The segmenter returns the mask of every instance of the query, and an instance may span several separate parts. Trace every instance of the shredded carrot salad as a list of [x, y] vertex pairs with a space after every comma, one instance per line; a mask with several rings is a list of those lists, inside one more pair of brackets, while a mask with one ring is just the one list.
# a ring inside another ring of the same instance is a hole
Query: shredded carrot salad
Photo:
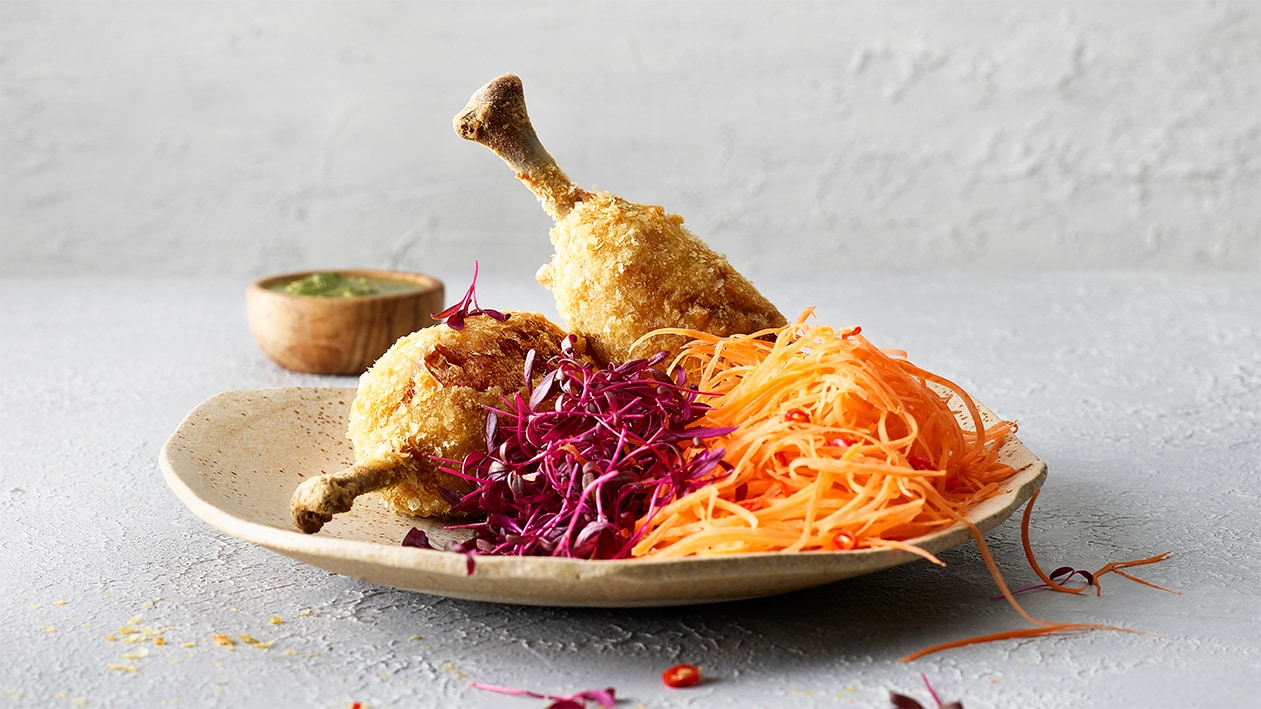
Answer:
[[706, 443], [724, 448], [730, 475], [666, 505], [638, 526], [643, 536], [632, 552], [635, 556], [672, 557], [754, 552], [887, 548], [905, 549], [939, 563], [932, 555], [904, 541], [954, 525], [969, 508], [999, 493], [1014, 470], [998, 461], [998, 448], [1016, 426], [1008, 421], [986, 422], [970, 397], [955, 383], [913, 365], [902, 351], [877, 348], [854, 328], [837, 330], [814, 323], [812, 308], [786, 327], [724, 338], [693, 330], [660, 330], [648, 335], [673, 334], [688, 337], [675, 362], [691, 374], [713, 408], [697, 424], [704, 427], [738, 426], [733, 432]]
[[[986, 421], [969, 395], [953, 382], [911, 364], [903, 351], [877, 348], [855, 327], [839, 331], [813, 323], [813, 310], [807, 310], [790, 326], [727, 338], [683, 329], [660, 330], [648, 335], [673, 334], [689, 338], [675, 359], [711, 397], [711, 410], [695, 424], [710, 430], [736, 426], [730, 433], [706, 440], [707, 445], [725, 447], [724, 458], [730, 473], [640, 519], [633, 556], [662, 558], [770, 551], [804, 551], [891, 548], [910, 551], [944, 566], [937, 558], [905, 541], [958, 523], [968, 528], [1003, 597], [1032, 627], [955, 640], [919, 650], [901, 659], [906, 662], [946, 649], [998, 640], [1094, 630], [1146, 633], [1112, 625], [1046, 621], [1026, 613], [1009, 590], [978, 527], [965, 516], [975, 505], [1001, 493], [1014, 470], [999, 461], [999, 448], [1017, 426], [1011, 421]], [[1023, 515], [1022, 540], [1028, 562], [1047, 589], [1078, 594], [1086, 587], [1067, 588], [1042, 571], [1034, 557], [1028, 530], [1036, 490]], [[1170, 591], [1121, 570], [1165, 560], [1169, 552], [1144, 559], [1109, 563], [1087, 577], [1098, 593], [1101, 576], [1110, 572], [1161, 590]]]
[[[728, 338], [684, 329], [659, 330], [644, 337], [671, 333], [689, 338], [675, 359], [710, 398], [711, 410], [695, 424], [708, 430], [736, 427], [729, 433], [706, 440], [708, 446], [722, 446], [730, 473], [665, 505], [638, 521], [632, 556], [660, 558], [758, 552], [891, 548], [906, 550], [945, 565], [907, 540], [960, 523], [969, 530], [1003, 597], [1032, 627], [955, 640], [926, 648], [901, 658], [904, 663], [942, 650], [993, 641], [1096, 629], [1147, 634], [1114, 625], [1046, 621], [1026, 613], [1008, 588], [978, 527], [965, 516], [972, 507], [1003, 492], [1014, 469], [999, 461], [999, 447], [1017, 428], [1011, 421], [986, 421], [969, 395], [953, 382], [911, 364], [903, 351], [877, 348], [861, 335], [861, 327], [838, 330], [814, 324], [812, 308], [788, 326]], [[1022, 515], [1022, 542], [1029, 565], [1049, 590], [1075, 594], [1087, 587], [1065, 587], [1041, 569], [1033, 554], [1028, 532], [1036, 490]], [[1168, 552], [1144, 559], [1107, 563], [1093, 575], [1079, 571], [1099, 593], [1099, 577], [1110, 572], [1169, 593], [1176, 593], [1121, 570], [1165, 560]]]

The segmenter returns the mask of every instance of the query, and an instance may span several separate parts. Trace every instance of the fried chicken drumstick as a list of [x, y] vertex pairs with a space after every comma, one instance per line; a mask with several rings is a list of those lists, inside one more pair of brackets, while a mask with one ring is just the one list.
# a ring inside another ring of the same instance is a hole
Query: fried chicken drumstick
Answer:
[[351, 409], [347, 435], [352, 441], [356, 463], [346, 470], [309, 479], [297, 488], [291, 502], [292, 521], [301, 532], [316, 533], [336, 514], [349, 511], [357, 496], [376, 491], [396, 513], [417, 516], [449, 516], [452, 508], [440, 492], [445, 487], [461, 495], [472, 488], [465, 480], [443, 472], [431, 456], [461, 461], [471, 451], [485, 449], [486, 406], [499, 406], [503, 398], [522, 388], [526, 354], [533, 349], [539, 363], [559, 354], [559, 344], [566, 334], [541, 315], [514, 311], [503, 323], [488, 316], [467, 317], [459, 331], [446, 325], [434, 325], [402, 338], [362, 376]]
[[572, 332], [585, 336], [596, 359], [607, 363], [647, 356], [660, 349], [671, 349], [671, 338], [661, 337], [633, 346], [641, 336], [657, 328], [684, 328], [701, 330], [724, 336], [786, 325], [786, 318], [726, 261], [683, 226], [683, 219], [657, 206], [637, 204], [608, 193], [582, 190], [571, 181], [542, 146], [528, 118], [520, 78], [504, 74], [480, 89], [453, 122], [458, 135], [484, 145], [501, 157], [536, 196], [555, 223], [550, 235], [555, 251], [552, 260], [538, 271], [537, 280], [553, 291], [559, 312]]

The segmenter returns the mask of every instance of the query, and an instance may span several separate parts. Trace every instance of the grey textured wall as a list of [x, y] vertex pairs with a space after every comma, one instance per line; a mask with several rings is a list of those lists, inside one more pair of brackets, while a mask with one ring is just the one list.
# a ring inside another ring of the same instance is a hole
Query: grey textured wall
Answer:
[[691, 228], [753, 277], [803, 269], [816, 275], [850, 269], [995, 271], [1080, 269], [1261, 272], [1261, 10], [1256, 2], [806, 3], [736, 2], [137, 2], [0, 2], [0, 273], [221, 273], [247, 277], [296, 268], [361, 265], [416, 268], [464, 283], [474, 257], [489, 271], [526, 278], [548, 258], [547, 219], [498, 158], [453, 134], [449, 121], [480, 84], [506, 70], [523, 76], [532, 117], [545, 144], [574, 180], [681, 213]]

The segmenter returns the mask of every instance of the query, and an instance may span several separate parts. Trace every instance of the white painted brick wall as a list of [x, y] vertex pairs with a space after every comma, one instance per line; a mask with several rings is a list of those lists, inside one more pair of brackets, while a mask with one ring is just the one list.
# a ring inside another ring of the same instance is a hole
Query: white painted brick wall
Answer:
[[753, 278], [851, 269], [996, 271], [1080, 269], [1261, 272], [1261, 6], [1255, 2], [798, 3], [778, 2], [141, 2], [79, 3], [0, 0], [0, 273], [221, 273], [247, 276], [311, 266], [394, 266], [428, 271], [463, 283], [474, 257], [489, 271], [526, 277], [548, 258], [547, 219], [498, 158], [454, 135], [449, 122], [475, 88], [502, 71], [522, 75], [533, 119], [545, 144], [574, 180], [668, 207]]

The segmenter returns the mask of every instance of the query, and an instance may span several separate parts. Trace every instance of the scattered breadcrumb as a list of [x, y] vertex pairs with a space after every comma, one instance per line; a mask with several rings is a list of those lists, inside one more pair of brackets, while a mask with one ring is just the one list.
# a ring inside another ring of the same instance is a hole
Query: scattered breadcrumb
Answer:
[[274, 642], [269, 641], [267, 642], [261, 641], [247, 634], [243, 633], [239, 635], [242, 642], [258, 649], [266, 649], [272, 647]]
[[[154, 656], [158, 649], [171, 644], [177, 644], [190, 651], [186, 657], [169, 659], [169, 663], [176, 664], [194, 656], [191, 650], [199, 645], [201, 641], [193, 640], [173, 643], [167, 638], [176, 628], [141, 625], [142, 615], [137, 615], [131, 618], [114, 633], [102, 636], [111, 643], [121, 641], [125, 644], [135, 646], [120, 656], [121, 661], [107, 664], [107, 669], [129, 673], [138, 673], [137, 661]], [[275, 641], [265, 641], [242, 631], [234, 636], [226, 633], [215, 633], [210, 636], [209, 641], [230, 651], [236, 650], [238, 645], [246, 645], [260, 650], [272, 648]], [[285, 622], [280, 616], [273, 616], [268, 619], [271, 626]], [[294, 650], [285, 650], [288, 655], [299, 654]], [[54, 632], [54, 628], [50, 625], [45, 631]], [[153, 603], [143, 604], [146, 608]]]

